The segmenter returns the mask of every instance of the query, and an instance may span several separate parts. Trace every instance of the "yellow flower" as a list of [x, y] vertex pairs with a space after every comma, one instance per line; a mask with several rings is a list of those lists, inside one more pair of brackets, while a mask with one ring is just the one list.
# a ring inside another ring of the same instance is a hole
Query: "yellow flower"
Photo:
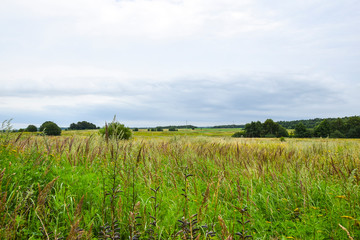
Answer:
[[344, 218], [353, 220], [354, 218], [350, 216], [341, 216], [341, 218]]
[[285, 237], [288, 239], [294, 239], [294, 237], [288, 236], [290, 237]]
[[347, 199], [345, 195], [338, 195], [340, 196], [336, 196], [336, 198], [345, 199]]
[[298, 212], [299, 210], [299, 208], [297, 208], [293, 210], [295, 211], [293, 212]]
[[273, 222], [267, 221], [266, 222], [266, 223], [271, 224]]

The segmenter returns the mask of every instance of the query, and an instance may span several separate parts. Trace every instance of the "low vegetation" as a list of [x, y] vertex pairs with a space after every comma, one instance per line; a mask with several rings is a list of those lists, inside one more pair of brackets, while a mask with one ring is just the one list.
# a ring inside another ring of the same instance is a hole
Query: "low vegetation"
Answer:
[[[224, 130], [222, 137], [220, 130], [180, 130], [176, 132], [149, 132], [145, 130], [134, 133], [134, 137], [127, 141], [123, 141], [116, 137], [103, 138], [95, 131], [82, 132], [76, 130], [77, 136], [68, 131], [62, 136], [40, 136], [29, 133], [15, 133], [3, 132], [0, 137], [0, 239], [7, 239], [303, 239], [360, 239], [360, 176], [358, 170], [360, 165], [359, 140], [335, 139], [303, 139], [289, 138], [282, 142], [277, 139], [234, 138], [228, 137], [235, 131]], [[216, 131], [211, 139], [205, 136], [212, 131]], [[149, 139], [147, 134], [153, 134]]]

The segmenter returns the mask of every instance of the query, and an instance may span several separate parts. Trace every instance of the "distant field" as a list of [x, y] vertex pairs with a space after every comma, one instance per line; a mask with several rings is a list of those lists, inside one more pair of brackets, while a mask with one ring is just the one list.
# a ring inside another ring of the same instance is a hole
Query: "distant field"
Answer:
[[189, 239], [244, 239], [247, 235], [255, 239], [351, 239], [360, 239], [360, 139], [286, 139], [285, 143], [277, 139], [230, 138], [238, 129], [184, 129], [176, 132], [150, 132], [143, 130], [134, 133], [134, 137], [128, 141], [117, 141], [113, 139], [107, 142], [95, 131], [64, 131], [61, 137], [45, 137], [32, 134], [1, 134], [0, 139], [0, 239]]
[[[161, 137], [184, 136], [198, 136], [221, 137], [230, 137], [236, 132], [242, 129], [230, 128], [223, 129], [209, 128], [197, 128], [193, 130], [191, 129], [180, 129], [177, 131], [168, 131], [168, 129], [164, 129], [164, 131], [160, 132], [153, 131], [149, 131], [146, 129], [140, 129], [132, 133], [134, 138], [143, 137], [149, 138], [156, 137]], [[64, 136], [71, 136], [75, 135], [82, 136], [98, 135], [98, 130], [84, 130], [82, 131], [63, 131], [62, 134]]]

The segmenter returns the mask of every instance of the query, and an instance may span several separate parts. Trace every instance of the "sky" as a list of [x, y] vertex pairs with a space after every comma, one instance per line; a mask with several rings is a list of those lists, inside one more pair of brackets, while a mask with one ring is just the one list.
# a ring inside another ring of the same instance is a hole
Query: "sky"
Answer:
[[101, 126], [115, 118], [129, 127], [144, 127], [191, 124], [198, 126], [211, 126], [225, 124], [241, 124], [270, 118], [277, 121], [360, 115], [360, 1], [356, 0], [123, 0], [0, 0], [0, 122], [11, 119], [14, 128], [23, 128], [31, 124], [39, 126], [46, 121], [53, 121], [63, 128], [79, 121], [88, 121]]

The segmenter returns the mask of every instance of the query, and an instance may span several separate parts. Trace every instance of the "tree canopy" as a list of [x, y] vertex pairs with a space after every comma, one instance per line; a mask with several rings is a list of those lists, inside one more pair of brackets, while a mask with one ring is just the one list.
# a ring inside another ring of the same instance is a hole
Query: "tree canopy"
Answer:
[[57, 136], [61, 135], [61, 128], [55, 123], [51, 121], [46, 121], [40, 126], [39, 130], [40, 132], [44, 132], [46, 135], [53, 136]]

